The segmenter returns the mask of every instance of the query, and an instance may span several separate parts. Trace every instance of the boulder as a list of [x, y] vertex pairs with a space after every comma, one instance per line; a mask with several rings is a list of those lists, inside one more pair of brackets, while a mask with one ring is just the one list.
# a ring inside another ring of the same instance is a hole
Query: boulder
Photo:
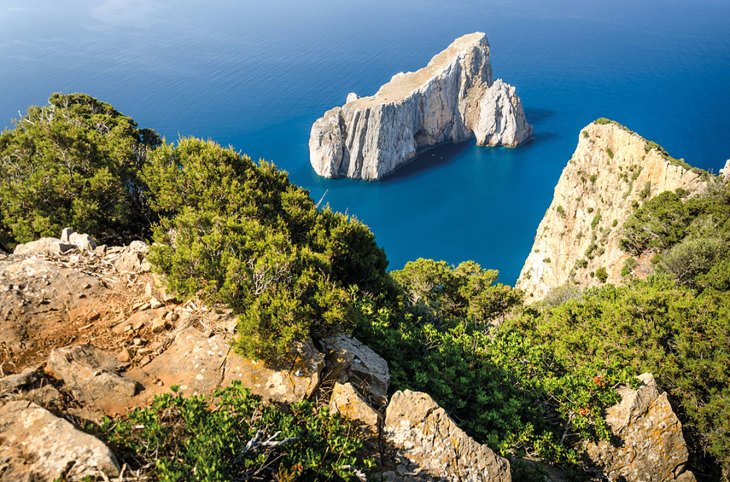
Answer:
[[[208, 394], [220, 386], [230, 346], [221, 336], [214, 336], [210, 337], [193, 327], [187, 327], [178, 333], [170, 346], [162, 353], [142, 368], [143, 379], [137, 379], [147, 388], [153, 385], [159, 380], [166, 387], [178, 384], [181, 392], [188, 395], [195, 394]], [[137, 371], [129, 375], [136, 377]]]
[[77, 246], [80, 250], [85, 251], [94, 251], [97, 247], [97, 243], [90, 235], [86, 234], [76, 233], [72, 233], [69, 237], [69, 243]]
[[119, 476], [119, 467], [116, 458], [106, 445], [92, 436], [78, 430], [69, 422], [55, 416], [50, 412], [32, 402], [22, 401], [11, 401], [0, 407], [0, 439], [2, 439], [2, 451], [0, 451], [0, 479], [5, 480], [37, 480], [44, 481], [65, 480], [76, 481], [87, 477], [94, 481], [103, 473], [105, 478]]
[[170, 346], [162, 353], [145, 366], [129, 374], [146, 387], [146, 396], [150, 396], [161, 389], [154, 387], [178, 385], [181, 392], [189, 394], [209, 394], [219, 387], [229, 385], [235, 380], [239, 380], [255, 394], [265, 399], [280, 402], [289, 402], [300, 401], [311, 396], [318, 385], [323, 364], [323, 356], [315, 350], [311, 344], [302, 344], [299, 350], [301, 355], [299, 362], [293, 366], [282, 369], [271, 368], [262, 362], [245, 358], [235, 353], [230, 346], [230, 340], [218, 334], [211, 336], [202, 333], [193, 327], [187, 327], [178, 333]]
[[478, 443], [471, 438], [452, 421], [448, 415], [428, 394], [408, 390], [395, 392], [387, 408], [383, 433], [386, 443], [397, 451], [397, 467], [392, 478], [403, 480], [433, 480], [486, 482], [493, 481], [511, 481], [509, 462], [496, 454], [486, 446]]
[[13, 254], [21, 256], [31, 256], [35, 255], [46, 256], [57, 256], [65, 254], [77, 249], [77, 246], [73, 244], [64, 242], [58, 238], [46, 237], [37, 240], [22, 244], [17, 245], [14, 250]]
[[269, 367], [264, 362], [249, 359], [232, 352], [227, 357], [223, 384], [228, 385], [235, 380], [239, 380], [255, 394], [266, 400], [289, 403], [309, 399], [319, 385], [321, 372], [324, 365], [324, 356], [316, 350], [311, 342], [297, 344], [295, 348], [298, 354], [293, 365], [285, 367]]
[[74, 228], [67, 227], [62, 230], [61, 237], [61, 241], [65, 242], [66, 243], [70, 243], [70, 236], [76, 232], [72, 229]]
[[38, 367], [29, 367], [17, 374], [13, 374], [0, 378], [0, 395], [2, 395], [10, 392], [14, 392], [31, 386], [37, 383], [41, 377]]
[[377, 439], [379, 434], [379, 429], [381, 417], [379, 412], [370, 406], [356, 390], [351, 383], [335, 383], [329, 402], [329, 406], [332, 413], [337, 413], [360, 424], [370, 439]]
[[149, 248], [146, 243], [139, 241], [134, 241], [122, 249], [114, 263], [115, 268], [121, 272], [128, 272], [133, 273], [148, 272], [150, 268], [149, 262], [146, 261], [146, 255], [148, 252]]
[[349, 381], [359, 388], [360, 392], [367, 397], [372, 399], [377, 405], [385, 405], [387, 401], [387, 393], [390, 381], [390, 376], [387, 362], [370, 348], [354, 338], [343, 335], [339, 335], [321, 340], [327, 360], [327, 365], [332, 377], [342, 383]]
[[587, 444], [586, 451], [591, 460], [602, 469], [609, 481], [641, 482], [686, 481], [693, 481], [695, 476], [684, 468], [688, 460], [688, 450], [682, 432], [682, 426], [672, 409], [665, 392], [660, 392], [651, 373], [646, 373], [639, 376], [642, 384], [637, 390], [626, 387], [619, 390], [621, 401], [607, 410], [606, 420], [614, 435], [619, 442], [615, 444], [605, 441]]
[[128, 403], [137, 392], [139, 387], [136, 382], [117, 374], [119, 364], [114, 354], [99, 350], [90, 345], [75, 345], [52, 350], [48, 360], [47, 369], [55, 376], [63, 380], [67, 388], [74, 396], [78, 400], [99, 408], [108, 414], [118, 413], [127, 407]]

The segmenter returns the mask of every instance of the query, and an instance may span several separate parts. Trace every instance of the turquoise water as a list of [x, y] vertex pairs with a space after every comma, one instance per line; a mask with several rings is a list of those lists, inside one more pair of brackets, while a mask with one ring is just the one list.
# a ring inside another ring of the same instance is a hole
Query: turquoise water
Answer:
[[[395, 269], [417, 256], [444, 259], [453, 263], [469, 258], [501, 271], [503, 282], [514, 283], [563, 167], [576, 145], [579, 129], [597, 117], [611, 117], [665, 146], [672, 155], [716, 172], [730, 155], [730, 6], [728, 0], [500, 1], [362, 0], [306, 2], [267, 0], [200, 2], [124, 1], [15, 2], [0, 0], [0, 125], [6, 125], [30, 104], [43, 104], [51, 91], [84, 91], [105, 100], [173, 141], [180, 135], [201, 136], [232, 145], [256, 158], [268, 158], [289, 172], [292, 179], [339, 210], [353, 214], [371, 226]], [[368, 96], [398, 71], [418, 69], [456, 37], [474, 31], [486, 31], [491, 42], [494, 75], [516, 85], [536, 132], [534, 142], [516, 150], [477, 148], [471, 143], [441, 147], [381, 183], [318, 179], [309, 166], [307, 144], [310, 124], [328, 108], [342, 104], [348, 91]]]

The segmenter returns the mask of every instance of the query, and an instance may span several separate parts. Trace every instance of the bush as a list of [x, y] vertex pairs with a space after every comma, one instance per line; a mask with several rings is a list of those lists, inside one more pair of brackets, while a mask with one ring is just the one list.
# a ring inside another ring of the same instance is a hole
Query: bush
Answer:
[[374, 466], [373, 460], [363, 455], [364, 444], [361, 433], [354, 425], [336, 416], [330, 416], [326, 408], [315, 409], [308, 401], [292, 404], [287, 411], [272, 404], [265, 405], [237, 382], [231, 386], [217, 391], [210, 400], [200, 396], [185, 397], [173, 394], [158, 395], [149, 407], [135, 410], [120, 419], [104, 419], [100, 425], [90, 429], [112, 447], [121, 460], [134, 470], [143, 469], [156, 480], [171, 481], [286, 480], [358, 480], [358, 475]]
[[714, 238], [701, 238], [699, 239], [686, 239], [681, 243], [674, 246], [661, 256], [659, 263], [659, 269], [674, 276], [678, 283], [683, 285], [694, 286], [697, 277], [710, 271], [716, 263], [718, 259], [726, 254], [728, 246], [722, 240]]
[[166, 144], [152, 154], [142, 176], [150, 190], [150, 203], [162, 218], [154, 230], [155, 245], [151, 248], [150, 259], [157, 269], [166, 274], [170, 288], [184, 296], [200, 295], [207, 300], [227, 303], [239, 316], [237, 347], [245, 354], [274, 363], [293, 358], [292, 342], [319, 338], [350, 329], [353, 322], [352, 308], [353, 290], [365, 293], [386, 293], [391, 283], [385, 271], [387, 261], [369, 229], [361, 223], [326, 209], [319, 212], [306, 191], [291, 184], [284, 172], [265, 162], [257, 166], [247, 157], [208, 141], [184, 137], [175, 147]]
[[620, 273], [622, 277], [628, 277], [632, 275], [634, 270], [638, 265], [638, 263], [635, 258], [630, 257], [625, 260]]
[[[611, 386], [629, 377], [623, 372], [600, 373], [589, 368], [574, 370], [572, 366], [555, 364], [537, 340], [527, 338], [517, 331], [494, 327], [487, 331], [484, 326], [457, 319], [451, 320], [425, 318], [406, 307], [378, 309], [366, 300], [361, 300], [360, 309], [366, 321], [360, 325], [356, 335], [389, 361], [392, 390], [408, 389], [426, 391], [472, 436], [501, 453], [516, 460], [529, 454], [551, 462], [578, 464], [581, 457], [573, 445], [580, 437], [607, 438], [608, 432], [601, 411], [618, 399]], [[603, 373], [606, 383], [596, 384], [593, 377]], [[561, 438], [568, 431], [571, 437]]]
[[[426, 390], [469, 434], [506, 456], [517, 458], [530, 454], [549, 462], [580, 465], [581, 440], [610, 438], [604, 417], [606, 408], [618, 400], [615, 386], [635, 383], [635, 375], [648, 371], [653, 372], [660, 386], [669, 392], [672, 405], [683, 424], [690, 449], [692, 468], [711, 473], [714, 462], [727, 464], [730, 459], [730, 415], [728, 378], [730, 363], [730, 296], [718, 289], [728, 286], [727, 263], [700, 276], [708, 288], [701, 293], [678, 285], [664, 275], [618, 288], [608, 284], [582, 293], [568, 285], [550, 294], [550, 300], [525, 307], [496, 326], [473, 322], [465, 310], [475, 292], [459, 288], [462, 275], [475, 272], [471, 262], [452, 270], [446, 263], [421, 259], [392, 274], [407, 295], [402, 304], [379, 308], [373, 303], [361, 299], [358, 307], [363, 317], [357, 335], [390, 362], [393, 389]], [[595, 275], [603, 282], [605, 269], [598, 268]]]
[[[548, 361], [564, 368], [566, 376], [577, 377], [594, 373], [608, 379], [621, 379], [623, 374], [653, 372], [660, 386], [669, 392], [672, 405], [682, 421], [684, 432], [690, 447], [692, 465], [701, 471], [707, 470], [705, 454], [709, 453], [728, 470], [730, 466], [730, 366], [730, 299], [725, 292], [709, 290], [699, 293], [676, 285], [666, 277], [656, 276], [646, 281], [636, 281], [628, 286], [618, 288], [610, 285], [588, 291], [580, 298], [568, 301], [560, 306], [541, 311], [527, 310], [522, 316], [507, 321], [500, 329], [522, 339], [524, 345], [544, 354], [543, 361], [525, 367], [538, 373], [541, 366]], [[520, 370], [519, 363], [513, 370]]]
[[0, 133], [0, 208], [0, 241], [9, 244], [27, 242], [42, 236], [58, 236], [63, 228], [69, 226], [92, 235], [103, 243], [117, 243], [147, 236], [153, 218], [145, 200], [145, 188], [138, 176], [149, 151], [160, 144], [160, 136], [148, 129], [139, 129], [134, 121], [115, 110], [112, 106], [84, 94], [56, 94], [49, 97], [49, 106], [31, 106], [26, 115], [16, 122], [15, 128]]
[[453, 268], [445, 262], [421, 258], [406, 264], [403, 269], [392, 273], [394, 279], [406, 293], [410, 302], [420, 314], [424, 315], [429, 319], [451, 320], [458, 319], [467, 319], [471, 322], [482, 324], [501, 318], [512, 308], [519, 305], [522, 300], [522, 292], [500, 283], [494, 284], [498, 275], [497, 270], [485, 270], [473, 261], [464, 262]]
[[676, 193], [667, 191], [660, 194], [651, 199], [633, 213], [624, 224], [621, 246], [626, 252], [637, 256], [650, 249], [657, 251], [666, 249], [683, 239], [686, 234], [686, 230], [692, 218], [690, 213], [681, 199]]
[[600, 267], [596, 269], [595, 274], [596, 278], [602, 283], [604, 283], [607, 281], [608, 275], [607, 271], [605, 267]]

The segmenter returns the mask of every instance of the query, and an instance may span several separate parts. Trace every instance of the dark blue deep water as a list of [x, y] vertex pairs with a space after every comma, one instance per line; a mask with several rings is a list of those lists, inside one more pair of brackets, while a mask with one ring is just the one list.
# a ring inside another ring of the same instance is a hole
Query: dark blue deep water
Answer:
[[[322, 197], [336, 209], [353, 214], [371, 226], [395, 269], [417, 256], [444, 259], [454, 264], [467, 258], [501, 271], [503, 281], [513, 283], [529, 250], [538, 224], [551, 199], [553, 187], [575, 146], [580, 128], [599, 116], [612, 117], [667, 148], [672, 155], [716, 172], [730, 155], [730, 0], [327, 0], [323, 1], [241, 0], [199, 2], [146, 0], [0, 1], [0, 126], [6, 126], [31, 104], [44, 104], [51, 91], [84, 91], [109, 102], [147, 127], [153, 127], [172, 141], [181, 135], [196, 135], [232, 145], [256, 158], [268, 158], [289, 172], [293, 181], [309, 189], [316, 201]], [[370, 95], [396, 72], [418, 69], [456, 37], [474, 31], [486, 31], [491, 42], [494, 74], [515, 85], [536, 131], [534, 142], [516, 150], [477, 148], [471, 143], [438, 148], [384, 182], [329, 181], [317, 178], [309, 167], [307, 143], [310, 124], [328, 108], [343, 103], [348, 92]]]

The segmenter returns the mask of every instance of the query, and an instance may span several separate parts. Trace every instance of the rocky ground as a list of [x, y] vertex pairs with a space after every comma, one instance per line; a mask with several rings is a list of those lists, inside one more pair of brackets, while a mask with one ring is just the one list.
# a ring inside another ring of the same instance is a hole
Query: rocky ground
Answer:
[[[149, 403], [154, 396], [177, 384], [184, 394], [207, 393], [238, 380], [264, 399], [279, 402], [313, 399], [354, 420], [359, 421], [382, 465], [380, 474], [387, 480], [510, 481], [510, 463], [464, 433], [428, 394], [406, 391], [387, 396], [390, 380], [387, 362], [353, 337], [341, 336], [298, 346], [299, 358], [292, 366], [272, 368], [240, 356], [230, 349], [237, 319], [223, 307], [208, 307], [194, 300], [177, 300], [168, 294], [146, 260], [147, 246], [139, 241], [124, 247], [101, 247], [88, 237], [65, 230], [60, 239], [47, 238], [16, 247], [15, 253], [0, 255], [0, 480], [138, 480], [145, 476], [127, 469], [103, 443], [80, 429], [86, 421], [97, 421], [105, 415], [118, 415]], [[650, 375], [644, 375], [644, 388], [622, 391], [623, 402], [610, 413], [609, 424], [626, 443], [615, 445], [604, 443], [588, 446], [586, 451], [598, 466], [597, 479], [637, 481], [694, 480], [692, 474], [683, 470], [687, 452], [680, 425], [664, 395], [659, 393]]]

